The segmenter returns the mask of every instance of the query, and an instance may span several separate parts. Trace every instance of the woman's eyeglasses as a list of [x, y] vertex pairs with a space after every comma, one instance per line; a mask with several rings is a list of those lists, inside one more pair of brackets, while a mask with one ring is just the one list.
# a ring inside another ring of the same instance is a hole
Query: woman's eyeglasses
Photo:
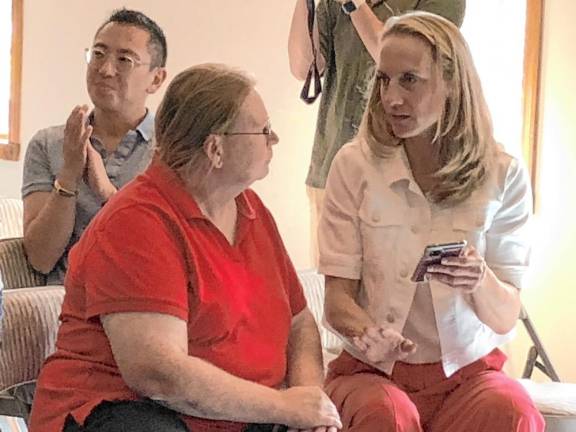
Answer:
[[227, 136], [242, 135], [262, 135], [269, 136], [273, 133], [270, 122], [268, 121], [262, 130], [263, 131], [255, 132], [225, 132], [221, 134]]

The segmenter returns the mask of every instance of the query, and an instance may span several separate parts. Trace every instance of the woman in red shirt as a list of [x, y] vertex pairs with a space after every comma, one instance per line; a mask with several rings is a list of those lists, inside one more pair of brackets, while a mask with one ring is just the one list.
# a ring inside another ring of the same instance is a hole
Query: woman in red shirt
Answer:
[[31, 432], [110, 431], [214, 431], [271, 430], [275, 423], [297, 429], [334, 430], [341, 426], [336, 408], [322, 390], [322, 358], [318, 332], [293, 267], [287, 255], [272, 216], [249, 186], [267, 175], [277, 135], [272, 131], [264, 104], [251, 79], [227, 66], [206, 64], [185, 70], [171, 82], [156, 117], [157, 154], [149, 169], [112, 198], [94, 220], [71, 253], [56, 351], [46, 362], [40, 375], [31, 417]]

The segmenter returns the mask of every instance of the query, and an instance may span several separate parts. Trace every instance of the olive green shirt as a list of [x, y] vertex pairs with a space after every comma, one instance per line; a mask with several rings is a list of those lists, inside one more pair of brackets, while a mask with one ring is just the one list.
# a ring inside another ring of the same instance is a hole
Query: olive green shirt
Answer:
[[[333, 159], [338, 150], [355, 136], [358, 129], [368, 96], [366, 92], [374, 72], [374, 62], [366, 49], [350, 19], [341, 9], [341, 4], [335, 0], [320, 0], [317, 7], [317, 20], [320, 37], [320, 50], [326, 62], [314, 144], [308, 176], [306, 181], [307, 185], [318, 188], [324, 188], [327, 176]], [[460, 26], [463, 20], [466, 0], [389, 0], [368, 2], [375, 3], [371, 8], [382, 22], [392, 15], [393, 10], [395, 15], [414, 10], [421, 10], [439, 14]]]

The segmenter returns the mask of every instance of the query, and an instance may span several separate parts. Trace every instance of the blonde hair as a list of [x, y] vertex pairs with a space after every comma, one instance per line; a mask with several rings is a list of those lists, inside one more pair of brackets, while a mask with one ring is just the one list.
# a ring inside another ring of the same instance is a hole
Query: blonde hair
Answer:
[[[468, 46], [458, 28], [451, 22], [437, 15], [425, 12], [411, 12], [401, 16], [389, 18], [380, 42], [391, 35], [409, 35], [424, 41], [430, 45], [433, 60], [448, 90], [444, 108], [436, 127], [433, 141], [439, 145], [441, 168], [434, 174], [438, 181], [437, 186], [427, 194], [433, 202], [449, 205], [457, 204], [467, 199], [487, 178], [497, 145], [494, 139], [490, 114], [482, 92], [481, 84]], [[381, 157], [390, 157], [404, 141], [394, 137], [385, 120], [378, 86], [374, 76], [370, 93], [358, 136], [366, 140], [374, 154]]]
[[162, 161], [175, 171], [201, 169], [202, 162], [209, 171], [209, 159], [204, 157], [203, 145], [208, 135], [226, 132], [234, 122], [246, 97], [254, 87], [255, 81], [243, 72], [221, 64], [203, 64], [191, 67], [178, 74], [169, 85], [155, 117], [155, 132], [157, 143], [157, 151]]

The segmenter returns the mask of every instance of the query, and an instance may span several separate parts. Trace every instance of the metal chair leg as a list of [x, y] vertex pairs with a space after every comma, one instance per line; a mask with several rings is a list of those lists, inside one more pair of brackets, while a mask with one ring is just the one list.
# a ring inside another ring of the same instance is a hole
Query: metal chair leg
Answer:
[[[559, 382], [561, 381], [545, 350], [530, 318], [524, 308], [523, 310], [521, 319], [534, 345], [529, 351], [528, 356], [523, 375], [523, 378], [530, 378], [534, 367], [536, 367], [549, 377], [552, 381]], [[539, 357], [542, 362], [538, 361]]]

